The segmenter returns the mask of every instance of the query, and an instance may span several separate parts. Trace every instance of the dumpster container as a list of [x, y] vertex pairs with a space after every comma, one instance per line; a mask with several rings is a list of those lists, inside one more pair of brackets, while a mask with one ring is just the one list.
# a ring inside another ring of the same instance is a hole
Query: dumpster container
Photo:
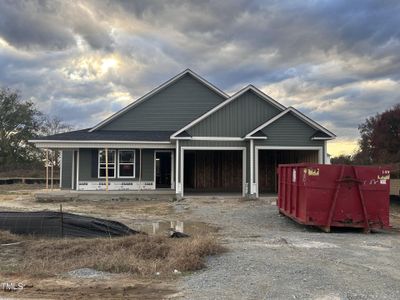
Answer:
[[287, 164], [279, 165], [278, 170], [279, 177], [278, 200], [279, 211], [285, 215], [302, 224], [318, 226], [328, 233], [332, 227], [352, 227], [363, 228], [367, 232], [376, 228], [389, 228], [389, 207], [390, 173], [388, 168], [381, 167], [313, 164], [308, 162], [301, 164]]

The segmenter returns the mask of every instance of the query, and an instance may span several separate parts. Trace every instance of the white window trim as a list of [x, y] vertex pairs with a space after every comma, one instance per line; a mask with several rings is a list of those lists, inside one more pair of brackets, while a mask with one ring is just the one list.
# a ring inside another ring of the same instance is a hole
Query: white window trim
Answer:
[[[118, 157], [117, 161], [118, 161], [117, 165], [118, 165], [117, 169], [118, 174], [118, 178], [128, 178], [132, 179], [136, 178], [136, 150], [134, 149], [126, 149], [120, 150], [119, 148], [118, 153]], [[120, 162], [120, 158], [119, 153], [122, 152], [133, 152], [134, 154], [134, 162], [132, 163], [122, 163]], [[120, 165], [122, 164], [126, 164], [126, 165], [130, 164], [133, 165], [133, 176], [120, 176]]]
[[[111, 164], [114, 164], [114, 176], [108, 176], [108, 178], [116, 178], [116, 173], [117, 165], [116, 167], [117, 161], [117, 156], [116, 158], [117, 152], [117, 150], [113, 149], [108, 149], [108, 151], [116, 153], [114, 154], [115, 160], [114, 158], [114, 163], [111, 163]], [[97, 157], [98, 155], [98, 178], [100, 179], [104, 179], [107, 177], [105, 176], [100, 176], [100, 151], [106, 151], [103, 149], [99, 149], [98, 152]], [[109, 168], [110, 166], [110, 164], [109, 162], [108, 165]]]

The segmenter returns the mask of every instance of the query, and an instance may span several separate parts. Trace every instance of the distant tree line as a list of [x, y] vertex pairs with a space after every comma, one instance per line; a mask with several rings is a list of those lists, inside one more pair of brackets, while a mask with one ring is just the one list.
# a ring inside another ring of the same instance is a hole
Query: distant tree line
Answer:
[[359, 150], [355, 153], [351, 155], [339, 155], [341, 156], [331, 158], [331, 164], [354, 164], [361, 165], [384, 164], [400, 165], [400, 103], [390, 109], [371, 117], [367, 118], [365, 122], [359, 125], [360, 138], [358, 143], [359, 145]]
[[[71, 126], [63, 122], [59, 119], [55, 117], [51, 117], [40, 112], [32, 101], [27, 101], [23, 100], [19, 92], [5, 88], [0, 88], [0, 172], [14, 171], [24, 169], [43, 168], [44, 152], [37, 148], [27, 140], [41, 136], [59, 133], [71, 130]], [[57, 153], [53, 158], [55, 164], [57, 164]]]

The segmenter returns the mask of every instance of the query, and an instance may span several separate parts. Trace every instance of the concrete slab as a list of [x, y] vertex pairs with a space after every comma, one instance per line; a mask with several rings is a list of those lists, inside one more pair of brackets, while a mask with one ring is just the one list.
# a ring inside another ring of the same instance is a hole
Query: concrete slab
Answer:
[[108, 200], [117, 201], [148, 200], [163, 200], [170, 201], [175, 199], [176, 195], [174, 190], [166, 189], [158, 189], [160, 190], [146, 191], [107, 191], [109, 192], [101, 191], [83, 191], [61, 190], [55, 190], [51, 191], [41, 190], [35, 193], [34, 194], [35, 200], [39, 202], [63, 202], [84, 200], [97, 201], [110, 201]]

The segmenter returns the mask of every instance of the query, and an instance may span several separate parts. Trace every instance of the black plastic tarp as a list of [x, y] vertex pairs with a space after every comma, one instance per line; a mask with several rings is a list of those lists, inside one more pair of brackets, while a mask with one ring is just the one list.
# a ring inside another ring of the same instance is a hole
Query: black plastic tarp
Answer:
[[122, 236], [140, 233], [119, 222], [110, 220], [96, 218], [68, 213], [48, 211], [38, 211], [36, 212], [0, 212], [0, 230], [6, 230], [16, 234], [26, 234], [57, 237], [99, 237]]

